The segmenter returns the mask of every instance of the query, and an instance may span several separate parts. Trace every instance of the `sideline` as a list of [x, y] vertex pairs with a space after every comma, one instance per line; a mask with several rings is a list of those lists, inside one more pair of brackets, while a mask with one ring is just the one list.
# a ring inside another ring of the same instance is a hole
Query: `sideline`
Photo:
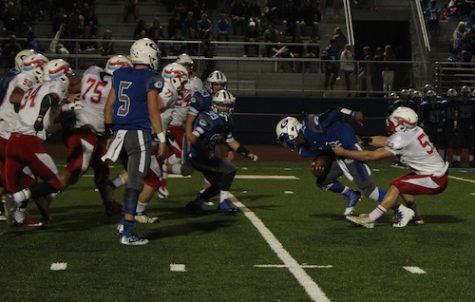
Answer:
[[230, 195], [230, 198], [235, 205], [239, 207], [244, 214], [251, 222], [278, 257], [293, 275], [305, 290], [310, 298], [314, 301], [322, 302], [330, 301], [323, 291], [320, 288], [311, 278], [301, 266], [289, 253], [282, 245], [274, 235], [255, 214], [242, 203], [233, 195]]

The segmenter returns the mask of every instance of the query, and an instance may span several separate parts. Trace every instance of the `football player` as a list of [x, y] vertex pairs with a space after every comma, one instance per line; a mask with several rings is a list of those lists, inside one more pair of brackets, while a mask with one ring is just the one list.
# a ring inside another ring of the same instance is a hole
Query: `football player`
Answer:
[[[312, 168], [317, 180], [318, 188], [342, 195], [347, 203], [344, 213], [345, 216], [353, 214], [355, 206], [361, 198], [361, 193], [346, 186], [337, 180], [340, 176], [344, 175], [351, 181], [355, 181], [359, 189], [363, 191], [364, 195], [376, 201], [381, 202], [386, 192], [375, 185], [370, 168], [363, 161], [348, 161], [341, 158], [335, 158], [331, 149], [331, 145], [340, 144], [351, 150], [361, 149], [358, 143], [354, 130], [351, 125], [341, 118], [352, 119], [361, 124], [363, 120], [363, 114], [344, 108], [325, 112], [321, 114], [308, 114], [301, 123], [295, 117], [286, 117], [277, 124], [276, 131], [278, 142], [291, 150], [298, 150], [301, 157], [313, 157]], [[325, 157], [329, 160], [323, 160], [319, 157]]]
[[[5, 196], [6, 209], [12, 219], [11, 213], [17, 208], [26, 209], [27, 199], [46, 196], [62, 189], [64, 185], [59, 178], [57, 169], [51, 156], [46, 152], [43, 142], [46, 138], [46, 132], [52, 129], [56, 118], [61, 110], [61, 102], [67, 98], [71, 82], [72, 71], [68, 63], [61, 59], [49, 61], [44, 67], [44, 82], [34, 85], [26, 91], [20, 103], [17, 124], [7, 144], [5, 169], [7, 190], [13, 194]], [[27, 165], [35, 176], [44, 181], [22, 189], [22, 176], [21, 172]], [[15, 211], [15, 215], [19, 214], [23, 211]]]
[[[443, 160], [422, 128], [417, 126], [418, 117], [414, 110], [407, 107], [398, 107], [386, 120], [389, 137], [373, 137], [370, 142], [379, 148], [373, 151], [359, 150], [349, 150], [344, 146], [333, 145], [335, 155], [362, 161], [376, 160], [398, 156], [400, 160], [411, 168], [412, 172], [394, 179], [381, 203], [368, 215], [352, 216], [347, 216], [348, 220], [355, 224], [368, 228], [373, 228], [376, 220], [386, 213], [388, 209], [396, 207], [400, 218], [399, 222], [394, 223], [392, 227], [403, 228], [418, 215], [415, 205], [415, 195], [428, 194], [438, 194], [444, 191], [448, 183], [448, 163]], [[403, 205], [396, 206], [399, 195], [406, 203], [407, 207]]]
[[235, 176], [236, 168], [232, 163], [222, 158], [216, 154], [216, 145], [226, 143], [233, 150], [252, 161], [256, 161], [259, 158], [238, 142], [232, 135], [233, 125], [231, 114], [234, 108], [235, 100], [234, 96], [226, 90], [220, 90], [213, 97], [211, 110], [205, 111], [199, 114], [194, 123], [192, 132], [190, 136], [191, 147], [190, 148], [189, 159], [193, 168], [203, 173], [204, 177], [211, 183], [210, 187], [199, 193], [195, 199], [187, 204], [187, 209], [194, 214], [203, 214], [202, 204], [214, 196], [220, 194], [219, 200], [218, 211], [230, 214], [238, 212], [238, 208], [229, 200], [229, 191]]
[[144, 180], [150, 165], [150, 149], [152, 139], [159, 143], [158, 156], [163, 156], [165, 148], [165, 134], [162, 130], [162, 124], [160, 116], [160, 111], [164, 104], [159, 94], [164, 86], [164, 80], [156, 70], [159, 64], [158, 45], [147, 37], [134, 42], [130, 50], [130, 56], [133, 67], [117, 69], [113, 74], [112, 87], [108, 96], [104, 113], [105, 129], [107, 134], [115, 139], [108, 139], [108, 151], [101, 159], [116, 161], [122, 151], [125, 155], [127, 171], [129, 176], [123, 199], [123, 216], [119, 225], [119, 230], [121, 234], [120, 243], [126, 245], [147, 245], [148, 240], [135, 235], [133, 229], [138, 197], [144, 186]]
[[74, 109], [75, 123], [67, 133], [65, 140], [66, 145], [68, 149], [66, 168], [60, 173], [60, 177], [65, 187], [74, 184], [78, 181], [80, 176], [84, 174], [91, 165], [93, 167], [95, 184], [98, 189], [105, 207], [106, 215], [113, 215], [121, 213], [121, 206], [114, 201], [112, 189], [108, 184], [109, 168], [107, 164], [101, 160], [101, 156], [105, 154], [105, 143], [103, 136], [105, 130], [104, 123], [104, 108], [108, 94], [112, 86], [112, 76], [113, 72], [120, 68], [129, 67], [133, 65], [127, 57], [121, 55], [117, 55], [112, 57], [108, 60], [104, 69], [97, 66], [91, 66], [84, 73], [81, 82], [81, 90], [80, 99], [69, 103], [72, 109]]

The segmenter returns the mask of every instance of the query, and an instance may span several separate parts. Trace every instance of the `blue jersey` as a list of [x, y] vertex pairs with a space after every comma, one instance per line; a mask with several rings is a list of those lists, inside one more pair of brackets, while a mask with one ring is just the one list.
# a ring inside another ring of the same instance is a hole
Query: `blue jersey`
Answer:
[[[234, 139], [232, 135], [232, 132], [234, 124], [232, 118], [230, 117], [226, 120], [218, 115], [213, 110], [209, 110], [199, 114], [193, 125], [193, 135], [197, 136], [200, 144], [206, 147], [209, 152], [214, 152], [216, 145], [225, 143]], [[208, 155], [201, 153], [204, 152], [192, 144], [190, 151], [190, 157], [204, 156]]]
[[472, 129], [473, 127], [473, 119], [475, 115], [475, 99], [474, 99], [470, 97], [466, 97], [462, 96], [458, 103], [458, 118], [457, 123], [459, 128]]
[[324, 154], [332, 155], [331, 146], [335, 144], [341, 146], [346, 149], [355, 150], [357, 145], [357, 140], [354, 130], [351, 125], [340, 119], [341, 113], [339, 110], [333, 110], [329, 112], [319, 115], [311, 114], [304, 118], [302, 132], [306, 142], [304, 146], [299, 147], [299, 154], [303, 157], [313, 157]]
[[438, 98], [431, 100], [423, 100], [420, 105], [418, 114], [419, 116], [419, 121], [424, 127], [426, 129], [433, 127], [444, 127], [445, 121], [446, 123], [445, 116], [445, 111], [446, 104], [442, 99], [438, 97]]
[[205, 90], [201, 90], [194, 93], [190, 101], [189, 114], [191, 114], [197, 116], [199, 113], [211, 110], [212, 106], [212, 98], [213, 98], [211, 94]]
[[115, 99], [113, 113], [113, 130], [142, 130], [151, 132], [151, 126], [148, 109], [147, 100], [148, 91], [155, 90], [160, 93], [164, 85], [163, 79], [158, 72], [148, 69], [136, 69], [132, 67], [117, 69], [113, 74], [113, 87], [115, 91]]
[[0, 105], [1, 105], [5, 96], [10, 82], [19, 72], [15, 68], [11, 68], [0, 80]]

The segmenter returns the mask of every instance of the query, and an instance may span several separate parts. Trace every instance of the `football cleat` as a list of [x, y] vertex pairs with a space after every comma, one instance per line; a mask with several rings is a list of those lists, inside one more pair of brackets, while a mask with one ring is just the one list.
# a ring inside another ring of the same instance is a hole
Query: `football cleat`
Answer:
[[136, 215], [134, 218], [136, 222], [144, 224], [152, 224], [156, 222], [159, 222], [159, 218], [158, 217], [150, 216], [143, 214], [141, 215]]
[[192, 214], [199, 215], [204, 214], [205, 212], [201, 205], [201, 202], [197, 201], [191, 201], [186, 205], [186, 209], [192, 213]]
[[354, 209], [356, 205], [361, 199], [361, 193], [358, 191], [354, 191], [350, 189], [348, 192], [342, 194], [347, 202], [347, 206], [344, 212], [344, 216], [352, 215], [354, 213]]
[[133, 233], [130, 237], [122, 236], [121, 237], [119, 242], [122, 244], [127, 245], [145, 245], [149, 243], [149, 240], [147, 239], [141, 238], [134, 234]]
[[229, 199], [225, 199], [224, 201], [220, 202], [218, 206], [218, 210], [219, 212], [231, 214], [239, 212], [239, 208], [234, 205]]
[[415, 214], [413, 210], [404, 206], [405, 205], [400, 205], [397, 210], [399, 214], [399, 221], [393, 224], [393, 227], [398, 228], [402, 228], [408, 225], [410, 221], [414, 218]]
[[346, 219], [350, 221], [351, 223], [370, 229], [374, 228], [374, 222], [370, 220], [370, 219], [368, 215], [361, 215], [359, 216], [346, 216]]

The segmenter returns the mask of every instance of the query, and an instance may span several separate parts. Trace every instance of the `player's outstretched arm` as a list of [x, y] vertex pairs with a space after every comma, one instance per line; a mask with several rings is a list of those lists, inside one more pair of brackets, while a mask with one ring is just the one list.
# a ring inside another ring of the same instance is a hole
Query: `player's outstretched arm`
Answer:
[[340, 146], [335, 145], [331, 147], [333, 151], [337, 156], [363, 161], [372, 161], [381, 159], [385, 158], [389, 158], [393, 156], [393, 153], [388, 150], [384, 148], [379, 148], [375, 150], [371, 151], [365, 150], [362, 151], [358, 150], [349, 150], [345, 149]]
[[258, 156], [250, 152], [246, 147], [242, 146], [239, 142], [235, 140], [232, 140], [227, 142], [227, 144], [235, 151], [244, 157], [245, 157], [253, 161], [257, 161], [258, 160]]

